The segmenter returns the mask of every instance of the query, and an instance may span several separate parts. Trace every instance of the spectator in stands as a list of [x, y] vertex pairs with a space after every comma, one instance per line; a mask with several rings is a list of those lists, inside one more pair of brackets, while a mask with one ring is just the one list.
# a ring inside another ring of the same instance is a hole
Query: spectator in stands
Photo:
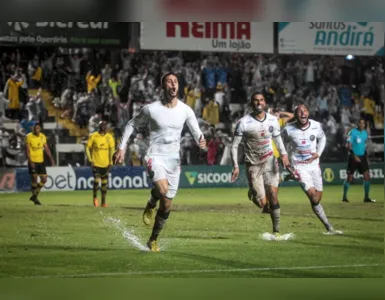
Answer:
[[119, 98], [119, 87], [121, 86], [121, 82], [119, 80], [118, 82], [117, 74], [114, 74], [109, 81], [109, 86], [112, 91], [112, 94], [115, 99]]
[[83, 128], [87, 126], [91, 115], [92, 115], [92, 111], [90, 109], [91, 105], [90, 100], [90, 96], [85, 94], [82, 94], [76, 102], [75, 105], [74, 113], [72, 121], [80, 126], [80, 128]]
[[375, 128], [374, 119], [376, 104], [372, 97], [368, 95], [364, 95], [363, 98], [363, 105], [362, 116], [366, 122], [366, 123], [371, 129]]
[[385, 129], [384, 128], [384, 114], [381, 106], [376, 106], [376, 110], [374, 120], [375, 124], [375, 128], [379, 130]]
[[185, 103], [189, 106], [194, 110], [195, 110], [196, 102], [197, 97], [196, 96], [194, 92], [194, 87], [192, 86], [189, 86], [185, 87]]
[[128, 71], [131, 69], [131, 65], [133, 54], [130, 53], [126, 50], [122, 50], [121, 53], [121, 58], [123, 70]]
[[71, 72], [73, 75], [71, 79], [72, 79], [72, 83], [77, 91], [82, 90], [82, 85], [81, 66], [82, 62], [86, 59], [86, 57], [78, 54], [77, 52], [76, 54], [69, 56], [69, 58], [71, 66], [70, 68]]
[[225, 100], [225, 94], [223, 90], [224, 86], [223, 86], [222, 82], [218, 82], [216, 89], [216, 91], [214, 95], [214, 102], [218, 104], [219, 105], [219, 109], [220, 115], [223, 111], [223, 109], [226, 103]]
[[109, 81], [111, 78], [112, 74], [112, 70], [109, 64], [106, 64], [104, 68], [102, 70], [102, 82], [103, 86], [108, 86]]
[[14, 120], [19, 118], [19, 115], [21, 107], [20, 98], [19, 99], [20, 87], [22, 86], [23, 82], [18, 74], [15, 74], [8, 80], [5, 87], [4, 92], [5, 97], [9, 99], [8, 109], [6, 112], [6, 116], [11, 119]]
[[203, 110], [203, 113], [202, 118], [211, 125], [215, 125], [219, 123], [219, 115], [220, 117], [219, 111], [219, 107], [218, 103], [215, 102], [214, 99], [206, 99], [207, 103]]
[[351, 113], [348, 107], [344, 106], [342, 109], [341, 114], [341, 123], [343, 127], [344, 131], [344, 135], [346, 135], [351, 128], [352, 126], [351, 118], [352, 119]]
[[28, 68], [28, 72], [30, 80], [29, 86], [34, 89], [41, 87], [41, 83], [43, 76], [43, 71], [40, 65], [39, 56], [37, 55], [35, 55], [33, 59], [29, 62]]
[[37, 122], [37, 120], [33, 119], [29, 119], [28, 115], [29, 114], [25, 111], [22, 112], [22, 117], [17, 129], [18, 132], [24, 135], [26, 135], [32, 132], [34, 126]]
[[90, 71], [89, 71], [86, 76], [87, 88], [87, 92], [90, 94], [92, 91], [97, 90], [97, 87], [101, 79], [101, 75], [100, 74], [98, 75], [94, 74]]
[[10, 101], [5, 97], [3, 92], [0, 91], [0, 119], [3, 119], [5, 117], [5, 113], [7, 109], [8, 105]]
[[114, 97], [110, 97], [108, 101], [105, 106], [104, 115], [112, 127], [116, 127], [118, 123], [118, 105], [119, 101], [118, 100], [113, 98]]
[[210, 165], [216, 165], [217, 163], [217, 159], [218, 153], [221, 147], [223, 147], [223, 144], [221, 140], [215, 131], [215, 128], [211, 128], [211, 138], [208, 143], [207, 146], [208, 149], [207, 154], [207, 164]]
[[186, 132], [182, 138], [181, 137], [181, 142], [180, 155], [182, 164], [189, 165], [193, 164], [192, 163], [191, 159], [192, 155], [191, 151], [192, 149], [192, 143], [195, 142], [189, 132]]
[[[56, 97], [61, 97], [62, 94], [64, 90], [68, 88], [69, 84], [69, 75], [71, 71], [69, 67], [65, 65], [63, 57], [58, 57], [54, 68], [53, 79], [53, 95], [56, 99]], [[75, 85], [74, 88], [75, 90]]]
[[51, 80], [53, 72], [53, 61], [56, 55], [56, 54], [54, 51], [50, 56], [48, 52], [44, 52], [44, 55], [43, 60], [41, 65], [42, 69], [43, 76], [43, 80], [42, 85], [43, 83], [43, 88], [50, 90], [52, 89], [51, 84]]
[[204, 97], [207, 98], [214, 98], [214, 94], [216, 90], [216, 83], [215, 70], [213, 65], [211, 61], [207, 62], [207, 66], [203, 69], [202, 73], [202, 77], [204, 88]]
[[97, 111], [94, 115], [90, 118], [88, 126], [89, 126], [89, 134], [91, 134], [98, 130], [99, 126], [98, 125], [102, 120], [103, 115], [102, 113]]
[[329, 113], [328, 102], [328, 97], [325, 90], [324, 92], [323, 90], [317, 98], [317, 108], [319, 116], [320, 121], [321, 120], [328, 117]]
[[25, 152], [25, 146], [22, 138], [23, 137], [18, 134], [14, 134], [10, 137], [9, 142], [9, 146], [6, 148], [5, 153], [5, 163], [6, 167], [10, 168], [14, 168], [23, 166], [27, 166], [27, 158]]

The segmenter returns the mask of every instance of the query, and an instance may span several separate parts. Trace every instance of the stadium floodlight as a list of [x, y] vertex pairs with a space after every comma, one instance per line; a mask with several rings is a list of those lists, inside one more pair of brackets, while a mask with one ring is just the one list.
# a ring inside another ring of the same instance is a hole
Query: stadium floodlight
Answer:
[[355, 57], [352, 55], [350, 54], [346, 56], [346, 60], [353, 60]]

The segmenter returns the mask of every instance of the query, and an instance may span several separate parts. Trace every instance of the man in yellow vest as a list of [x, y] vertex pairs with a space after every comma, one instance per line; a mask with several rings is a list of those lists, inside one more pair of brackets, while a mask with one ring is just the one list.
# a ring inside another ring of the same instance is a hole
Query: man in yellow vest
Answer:
[[[270, 158], [266, 165], [265, 170], [265, 178], [268, 179], [265, 183], [265, 188], [267, 195], [267, 201], [261, 213], [270, 213], [270, 208], [274, 209], [275, 206], [279, 207], [278, 194], [278, 187], [280, 182], [279, 167], [280, 154], [276, 146], [272, 140], [273, 151], [274, 155]], [[276, 109], [270, 108], [267, 113], [274, 115], [278, 119], [281, 130], [294, 116], [294, 114], [287, 112], [285, 112], [277, 108]]]

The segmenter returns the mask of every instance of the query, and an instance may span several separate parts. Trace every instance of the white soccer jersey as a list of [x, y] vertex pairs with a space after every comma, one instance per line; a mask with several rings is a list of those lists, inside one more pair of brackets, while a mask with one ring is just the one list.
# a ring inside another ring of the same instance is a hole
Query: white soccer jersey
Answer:
[[148, 156], [156, 156], [179, 157], [181, 133], [186, 122], [194, 138], [198, 143], [201, 136], [203, 135], [200, 129], [195, 115], [191, 108], [179, 100], [177, 104], [174, 108], [169, 108], [165, 106], [160, 101], [156, 101], [143, 107], [138, 115], [128, 122], [127, 126], [131, 126], [132, 129], [126, 130], [121, 142], [120, 149], [125, 149], [128, 140], [134, 128], [140, 128], [144, 126], [149, 126], [150, 130], [150, 141], [147, 153]]
[[235, 131], [235, 136], [239, 136], [244, 138], [244, 142], [245, 162], [254, 165], [266, 162], [273, 154], [272, 141], [271, 143], [272, 138], [281, 135], [280, 127], [276, 117], [267, 113], [266, 114], [265, 119], [261, 121], [254, 118], [251, 114], [247, 115], [238, 121]]
[[318, 140], [323, 139], [325, 136], [324, 132], [320, 123], [313, 120], [309, 120], [309, 124], [307, 128], [301, 129], [297, 127], [296, 123], [291, 123], [286, 126], [283, 131], [283, 138], [285, 145], [286, 145], [291, 158], [291, 162], [294, 167], [303, 166], [315, 166], [319, 165], [319, 159], [314, 160], [309, 164], [305, 162], [312, 157], [312, 153], [318, 153]]

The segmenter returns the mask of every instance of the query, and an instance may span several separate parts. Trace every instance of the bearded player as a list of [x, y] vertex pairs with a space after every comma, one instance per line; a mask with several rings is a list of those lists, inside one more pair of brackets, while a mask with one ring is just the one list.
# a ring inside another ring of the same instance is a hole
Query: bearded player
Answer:
[[[283, 165], [286, 167], [289, 163], [288, 156], [281, 137], [280, 126], [276, 117], [265, 112], [266, 102], [262, 93], [256, 92], [251, 97], [249, 104], [252, 112], [241, 119], [238, 123], [235, 130], [231, 151], [233, 167], [232, 176], [232, 182], [236, 181], [239, 175], [238, 156], [238, 147], [242, 140], [244, 140], [245, 163], [249, 185], [249, 199], [258, 207], [262, 209], [267, 204], [267, 198], [266, 194], [273, 194], [271, 188], [275, 186], [277, 180], [276, 176], [272, 178], [269, 174], [265, 172], [267, 163], [273, 155], [272, 140], [273, 140], [281, 156]], [[277, 198], [269, 197], [271, 210], [270, 211], [273, 227], [273, 234], [279, 235], [280, 228], [280, 205]]]
[[155, 218], [152, 233], [147, 243], [149, 250], [155, 252], [160, 252], [157, 240], [169, 217], [173, 200], [176, 196], [179, 184], [180, 172], [180, 146], [181, 134], [185, 123], [187, 124], [195, 140], [201, 149], [206, 149], [206, 142], [200, 129], [195, 115], [192, 109], [177, 98], [179, 87], [177, 76], [173, 73], [167, 73], [162, 77], [161, 82], [163, 92], [163, 96], [160, 101], [156, 101], [143, 107], [138, 115], [129, 121], [124, 131], [123, 137], [115, 156], [115, 163], [119, 163], [123, 162], [128, 140], [136, 128], [137, 130], [144, 126], [148, 126], [150, 130], [150, 143], [145, 160], [148, 172], [154, 187], [151, 191], [151, 196], [144, 211], [143, 220], [146, 225], [151, 224], [158, 201], [160, 200], [160, 204]]
[[285, 144], [288, 145], [292, 165], [288, 168], [299, 183], [310, 201], [311, 206], [313, 211], [325, 227], [328, 235], [341, 234], [343, 233], [335, 230], [329, 222], [324, 210], [320, 203], [322, 198], [323, 184], [319, 158], [321, 157], [326, 145], [326, 138], [324, 132], [320, 123], [309, 119], [309, 111], [305, 105], [298, 105], [295, 109], [294, 113], [295, 117], [295, 122], [289, 124], [284, 128], [283, 133]]

